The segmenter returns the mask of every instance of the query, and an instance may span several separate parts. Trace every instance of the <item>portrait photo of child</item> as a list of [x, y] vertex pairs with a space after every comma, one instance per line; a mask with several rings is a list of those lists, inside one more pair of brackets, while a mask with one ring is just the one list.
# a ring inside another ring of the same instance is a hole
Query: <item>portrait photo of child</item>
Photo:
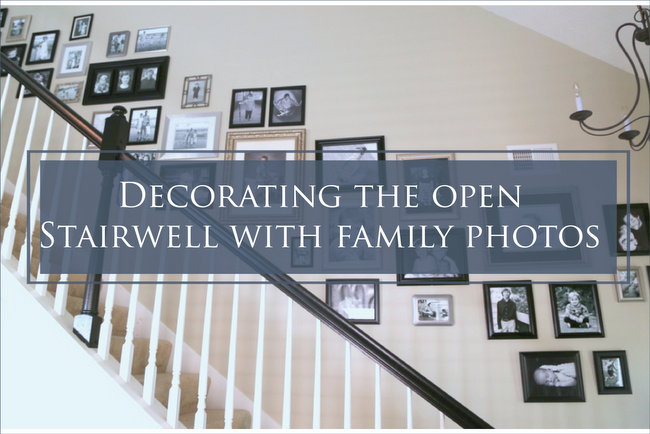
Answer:
[[604, 337], [603, 324], [598, 297], [597, 286], [595, 282], [573, 282], [571, 283], [550, 284], [551, 295], [555, 332], [556, 338], [569, 337]]

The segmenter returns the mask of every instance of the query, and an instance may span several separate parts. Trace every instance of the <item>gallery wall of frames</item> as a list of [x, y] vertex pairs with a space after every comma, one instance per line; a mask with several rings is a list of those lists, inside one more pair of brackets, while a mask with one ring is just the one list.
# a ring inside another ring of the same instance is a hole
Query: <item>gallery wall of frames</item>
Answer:
[[[266, 70], [264, 63], [271, 54], [257, 46], [243, 55], [260, 56], [259, 70], [240, 70], [237, 59], [223, 57], [216, 48], [227, 42], [210, 43], [211, 38], [193, 35], [190, 23], [162, 12], [120, 22], [109, 8], [64, 8], [55, 20], [41, 20], [39, 7], [2, 7], [2, 52], [101, 131], [113, 105], [126, 105], [130, 127], [127, 150], [143, 160], [163, 159], [187, 161], [196, 182], [207, 183], [215, 176], [191, 164], [197, 161], [228, 158], [255, 159], [292, 158], [381, 161], [389, 158], [407, 161], [406, 180], [434, 186], [452, 181], [453, 173], [429, 174], [422, 162], [433, 159], [449, 161], [465, 158], [449, 150], [456, 146], [429, 134], [429, 129], [405, 137], [421, 138], [418, 147], [391, 130], [390, 124], [365, 119], [373, 112], [356, 110], [354, 87], [365, 75], [382, 71], [360, 71], [355, 83], [341, 89], [325, 89], [327, 79], [316, 80], [299, 65], [305, 60], [283, 51], [284, 60], [272, 64], [281, 70]], [[550, 284], [536, 283], [540, 276], [522, 276], [517, 279], [494, 276], [471, 276], [460, 272], [468, 258], [462, 234], [450, 235], [452, 246], [444, 256], [405, 254], [398, 258], [407, 272], [386, 278], [395, 284], [382, 284], [383, 277], [327, 276], [326, 283], [312, 290], [343, 317], [385, 340], [388, 347], [397, 342], [394, 335], [408, 336], [407, 358], [434, 380], [453, 388], [452, 382], [428, 364], [445, 356], [444, 345], [447, 340], [469, 339], [466, 343], [498, 357], [487, 365], [500, 371], [494, 379], [457, 376], [457, 381], [476, 382], [484, 399], [496, 382], [511, 384], [506, 401], [526, 413], [533, 403], [601, 401], [614, 394], [648, 396], [648, 373], [641, 368], [647, 357], [638, 354], [633, 336], [620, 339], [626, 310], [647, 312], [650, 284], [650, 214], [647, 202], [636, 198], [626, 214], [626, 205], [619, 201], [616, 227], [609, 228], [609, 243], [616, 248], [620, 266], [612, 280], [630, 283], [598, 284], [594, 278], [570, 279]], [[313, 242], [300, 247], [297, 238], [291, 241], [291, 266], [310, 268], [317, 259], [336, 265], [348, 260], [333, 253], [316, 257]], [[426, 122], [409, 104], [410, 98], [399, 100], [373, 99], [377, 112], [395, 104], [400, 114]], [[345, 55], [338, 59], [323, 59], [323, 78], [335, 67], [345, 68]], [[463, 400], [479, 412], [485, 405], [466, 394]], [[419, 153], [383, 154], [384, 150], [419, 149]], [[329, 125], [327, 118], [340, 120], [338, 113], [350, 121]], [[498, 140], [490, 138], [492, 149], [506, 149]], [[415, 354], [418, 348], [430, 348], [433, 354]], [[179, 173], [160, 174], [173, 182]], [[528, 414], [550, 414], [547, 407]], [[400, 88], [403, 78], [386, 84]], [[628, 253], [632, 256], [632, 267], [624, 266]], [[259, 152], [259, 147], [285, 154]], [[211, 57], [210, 68], [200, 58]], [[325, 151], [304, 155], [303, 150]], [[500, 218], [497, 210], [487, 218]], [[411, 98], [420, 99], [417, 88]], [[227, 87], [221, 76], [228, 73]], [[426, 79], [417, 83], [426, 89]], [[442, 364], [454, 364], [453, 357]], [[186, 54], [190, 49], [198, 59]]]

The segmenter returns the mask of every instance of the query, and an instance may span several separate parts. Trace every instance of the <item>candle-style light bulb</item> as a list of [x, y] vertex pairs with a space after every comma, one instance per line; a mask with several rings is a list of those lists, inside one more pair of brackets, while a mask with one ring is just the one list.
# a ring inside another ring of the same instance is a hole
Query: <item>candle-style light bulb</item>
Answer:
[[580, 89], [577, 83], [574, 83], [574, 86], [573, 84], [575, 95], [576, 111], [581, 111], [583, 110], [583, 106], [581, 97], [580, 93]]
[[625, 126], [625, 131], [631, 131], [630, 121], [629, 117], [626, 117], [625, 120], [624, 124]]

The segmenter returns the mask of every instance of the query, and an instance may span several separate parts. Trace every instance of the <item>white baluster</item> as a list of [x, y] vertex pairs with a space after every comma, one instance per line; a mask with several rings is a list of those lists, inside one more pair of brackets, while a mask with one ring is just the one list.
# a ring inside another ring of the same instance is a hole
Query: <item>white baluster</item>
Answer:
[[131, 287], [126, 327], [125, 343], [124, 341], [121, 351], [119, 376], [126, 382], [128, 382], [131, 376], [134, 348], [133, 342], [135, 329], [136, 315], [138, 299], [140, 274], [136, 274], [132, 276], [134, 282]]
[[288, 297], [287, 314], [286, 339], [285, 344], [285, 359], [284, 380], [283, 401], [282, 424], [282, 429], [290, 429], [291, 407], [291, 382], [292, 360], [292, 299]]
[[150, 334], [148, 363], [145, 369], [145, 376], [143, 386], [143, 399], [151, 406], [155, 393], [155, 387], [157, 372], [157, 368], [156, 361], [159, 337], [161, 313], [163, 289], [164, 274], [157, 274], [157, 280], [152, 317], [151, 330]]
[[407, 416], [407, 429], [410, 429], [409, 430], [413, 428], [412, 411], [412, 393], [410, 388], [407, 388], [406, 394]]
[[[10, 210], [8, 225], [5, 230], [2, 242], [2, 257], [6, 259], [10, 258], [12, 254], [13, 246], [16, 233], [15, 226], [17, 218], [24, 184], [26, 175], [27, 163], [27, 152], [30, 148], [38, 110], [39, 100], [35, 100], [31, 119], [25, 143], [25, 147], [23, 152], [20, 166]], [[11, 159], [9, 155], [5, 160]], [[28, 196], [32, 192], [27, 192]]]
[[4, 158], [0, 172], [0, 199], [1, 201], [5, 191], [5, 180], [7, 180], [9, 163], [12, 159], [11, 157], [14, 145], [17, 128], [25, 89], [24, 86], [20, 85], [19, 97], [16, 106], [12, 123], [5, 150]]
[[233, 291], [230, 338], [228, 358], [228, 365], [226, 391], [224, 411], [224, 429], [232, 429], [232, 424], [234, 412], [234, 393], [235, 375], [237, 330], [238, 316], [239, 288], [239, 274], [236, 274], [234, 279], [235, 283]]
[[8, 93], [9, 86], [10, 80], [11, 82], [10, 76], [7, 76], [5, 80], [5, 84], [3, 90], [1, 99], [0, 104], [0, 117], [2, 115], [6, 98], [6, 97]]
[[314, 379], [313, 415], [312, 429], [320, 429], [321, 409], [321, 322], [317, 318], [316, 322], [315, 345]]
[[[116, 283], [111, 283], [107, 285], [105, 301], [104, 316], [103, 321], [100, 327], [100, 332], [98, 342], [98, 354], [102, 359], [106, 360], [109, 354], [110, 348], [110, 344], [112, 333], [112, 311], [114, 306], [114, 302]], [[114, 282], [116, 279], [116, 274], [109, 274], [108, 281]]]
[[[34, 191], [30, 207], [30, 220], [26, 228], [26, 242], [22, 245], [19, 257], [18, 272], [20, 275], [25, 276], [24, 271], [31, 267], [31, 257], [28, 265], [27, 256], [27, 247], [31, 242], [34, 233], [36, 220], [36, 214], [39, 206], [40, 196], [40, 166], [39, 166], [34, 186]], [[54, 116], [54, 111], [50, 110], [50, 114], [43, 146], [42, 151], [48, 151], [49, 147]], [[27, 271], [27, 273], [31, 273], [31, 271]]]
[[[213, 291], [214, 287], [214, 283], [209, 283], [206, 289], [206, 297], [204, 319], [199, 375], [198, 396], [197, 411], [195, 415], [194, 425], [194, 429], [205, 429], [207, 416], [206, 409], [206, 405], [208, 386], [208, 365], [210, 341], [210, 330], [212, 314]], [[210, 274], [208, 277], [209, 282], [214, 281], [214, 275]]]
[[439, 429], [445, 429], [445, 415], [443, 412], [439, 411]]
[[345, 341], [344, 376], [344, 414], [343, 429], [350, 429], [351, 423], [351, 354], [350, 342]]
[[265, 322], [265, 300], [266, 284], [263, 282], [260, 286], [260, 303], [258, 319], [258, 332], [256, 356], [255, 379], [253, 404], [252, 425], [252, 429], [261, 429], [262, 398], [262, 389], [263, 367], [264, 344]]
[[374, 425], [374, 429], [381, 429], [381, 394], [380, 371], [380, 366], [377, 364], [375, 364], [375, 407], [374, 418], [375, 420]]
[[[182, 283], [180, 290], [180, 297], [178, 311], [174, 349], [172, 371], [172, 381], [169, 393], [168, 400], [167, 423], [173, 428], [177, 428], [180, 408], [181, 391], [180, 386], [180, 379], [181, 371], [185, 321], [186, 311], [187, 293], [188, 283]], [[188, 274], [182, 274], [182, 281], [187, 282], [188, 278]]]

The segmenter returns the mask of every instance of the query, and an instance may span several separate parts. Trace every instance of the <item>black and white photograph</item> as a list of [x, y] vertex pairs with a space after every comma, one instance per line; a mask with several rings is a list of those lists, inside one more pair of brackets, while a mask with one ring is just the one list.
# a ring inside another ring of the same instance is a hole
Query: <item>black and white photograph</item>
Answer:
[[584, 402], [585, 398], [579, 351], [551, 351], [547, 352], [519, 352], [524, 402]]
[[379, 324], [379, 289], [380, 281], [377, 279], [362, 279], [338, 280], [326, 279], [326, 303], [341, 315], [352, 323], [363, 324]]
[[[453, 218], [456, 214], [456, 207], [450, 207], [444, 208], [436, 206], [433, 202], [433, 190], [440, 185], [452, 185], [452, 165], [448, 162], [454, 159], [454, 154], [446, 153], [429, 153], [425, 154], [415, 153], [398, 154], [396, 158], [402, 162], [400, 166], [403, 172], [403, 177], [401, 182], [405, 185], [417, 185], [417, 197], [411, 202], [418, 207], [410, 208], [403, 207], [403, 213], [410, 218], [418, 217], [423, 218], [430, 217], [424, 214], [435, 214], [435, 218]], [[447, 190], [439, 190], [440, 203], [451, 203], [451, 192]]]
[[[469, 283], [469, 276], [466, 272], [467, 268], [467, 256], [464, 231], [457, 229], [451, 229], [446, 237], [446, 247], [441, 247], [441, 238], [434, 230], [426, 231], [424, 240], [417, 233], [413, 238], [413, 248], [405, 247], [397, 250], [397, 285], [432, 285], [465, 284]], [[409, 233], [406, 229], [401, 234], [402, 239], [409, 240]]]
[[[36, 70], [30, 71], [26, 71], [30, 76], [45, 88], [49, 90], [51, 83], [54, 70], [52, 67], [47, 69]], [[24, 97], [31, 97], [35, 95], [28, 89], [24, 88]], [[24, 87], [19, 86], [16, 95], [17, 99], [20, 94], [20, 90]]]
[[325, 267], [329, 269], [353, 269], [358, 268], [375, 269], [380, 270], [381, 257], [377, 249], [370, 248], [367, 243], [361, 242], [354, 248], [351, 243], [340, 246], [339, 227], [350, 226], [345, 232], [351, 234], [353, 240], [363, 226], [370, 240], [377, 236], [377, 227], [379, 220], [379, 215], [376, 208], [369, 207], [361, 209], [355, 201], [347, 200], [343, 195], [339, 207], [326, 210], [327, 214], [328, 233], [327, 246], [324, 246]]
[[53, 62], [59, 35], [59, 31], [57, 30], [34, 33], [32, 35], [28, 56], [25, 63], [28, 65], [33, 64], [48, 63]]
[[158, 67], [143, 67], [140, 72], [140, 75], [138, 83], [138, 89], [141, 91], [152, 91], [156, 89], [158, 76]]
[[305, 125], [305, 112], [306, 86], [290, 86], [286, 87], [271, 88], [270, 93], [270, 108], [269, 127], [280, 126]]
[[626, 301], [643, 301], [645, 289], [644, 280], [640, 267], [633, 266], [629, 268], [629, 273], [627, 267], [622, 266], [617, 268], [616, 283], [617, 296], [619, 302]]
[[92, 87], [92, 93], [96, 95], [109, 95], [111, 88], [111, 83], [113, 71], [111, 70], [106, 70], [104, 71], [98, 71], [95, 76]]
[[636, 203], [630, 205], [630, 212], [628, 216], [627, 211], [627, 204], [617, 205], [617, 231], [616, 235], [617, 243], [617, 256], [626, 256], [628, 252], [631, 256], [650, 255], [650, 213], [648, 203]]
[[298, 268], [308, 268], [313, 266], [314, 260], [314, 239], [305, 237], [303, 246], [300, 245], [300, 237], [291, 237], [291, 267]]
[[412, 298], [413, 324], [416, 325], [453, 325], [454, 321], [453, 314], [453, 296], [448, 294], [438, 295], [414, 295]]
[[156, 144], [157, 140], [161, 110], [161, 106], [155, 107], [145, 107], [132, 109], [130, 113], [130, 126], [128, 144], [131, 145]]
[[[15, 45], [4, 45], [0, 47], [0, 49], [8, 58], [19, 66], [23, 66], [22, 65], [25, 55], [27, 44], [19, 44]], [[3, 67], [1, 71], [1, 76], [6, 76], [7, 72]]]
[[92, 42], [78, 42], [65, 44], [63, 46], [62, 54], [59, 61], [59, 65], [57, 73], [57, 77], [81, 76], [86, 74], [87, 67], [91, 49]]
[[[215, 181], [215, 165], [211, 163], [203, 163], [195, 161], [184, 164], [176, 162], [172, 164], [164, 163], [160, 163], [160, 177], [169, 185], [187, 185], [190, 191], [195, 187], [199, 185], [214, 185]], [[195, 194], [193, 201], [200, 205], [208, 205], [212, 199], [209, 191], [205, 189], [198, 189]], [[210, 205], [202, 209], [209, 209], [214, 206]], [[184, 191], [180, 194], [186, 194]]]
[[89, 38], [94, 14], [87, 14], [85, 15], [77, 16], [73, 18], [70, 36], [70, 40]]
[[200, 75], [198, 76], [193, 76], [185, 77], [184, 81], [183, 94], [181, 108], [191, 108], [206, 107], [209, 105], [211, 86], [212, 75]]
[[116, 32], [110, 32], [108, 39], [106, 57], [118, 57], [125, 56], [127, 53], [130, 36], [130, 31], [118, 31]]
[[117, 93], [129, 93], [133, 92], [134, 88], [135, 76], [136, 72], [135, 68], [126, 68], [117, 70], [117, 83], [114, 92]]
[[135, 152], [128, 150], [129, 154], [133, 156], [137, 161], [142, 162], [145, 166], [149, 166], [153, 162], [157, 160], [159, 155], [157, 151], [143, 151]]
[[365, 137], [321, 140], [316, 140], [316, 160], [324, 161], [322, 166], [318, 166], [319, 173], [317, 174], [319, 182], [323, 185], [331, 184], [340, 186], [341, 191], [351, 191], [356, 184], [381, 184], [385, 179], [385, 173], [377, 162], [385, 160], [384, 147], [384, 136]]
[[487, 325], [488, 339], [537, 339], [537, 334], [532, 287], [531, 281], [518, 281], [516, 282], [487, 282], [483, 285], [485, 309]]
[[593, 351], [594, 365], [596, 375], [598, 392], [600, 394], [632, 394], [631, 386], [626, 354], [626, 351]]
[[0, 27], [4, 27], [8, 12], [8, 8], [0, 8]]
[[58, 84], [55, 89], [54, 94], [62, 101], [68, 103], [75, 103], [80, 101], [81, 96], [83, 88], [83, 81], [78, 81], [80, 82], [64, 83]]
[[166, 151], [175, 151], [165, 153], [164, 158], [174, 158], [178, 159], [208, 157], [214, 156], [216, 154], [205, 151], [215, 151], [218, 146], [219, 134], [221, 123], [221, 112], [208, 112], [189, 115], [168, 115], [166, 119], [164, 146]]
[[234, 89], [232, 93], [230, 115], [229, 128], [263, 127], [265, 122], [266, 98], [267, 88], [253, 88], [251, 89]]
[[556, 338], [605, 337], [596, 282], [569, 282], [567, 283], [557, 283], [549, 284], [550, 290], [552, 311]]
[[9, 21], [8, 27], [8, 31], [6, 37], [6, 42], [13, 42], [26, 40], [28, 34], [29, 28], [31, 21], [31, 15], [27, 15], [23, 16], [16, 16], [12, 17]]
[[111, 111], [99, 111], [93, 113], [92, 122], [93, 126], [101, 133], [103, 133], [106, 119], [111, 116], [113, 112]]
[[163, 26], [152, 28], [142, 29], [138, 30], [135, 49], [135, 52], [142, 52], [163, 51], [167, 50], [168, 42], [169, 40], [170, 26]]

